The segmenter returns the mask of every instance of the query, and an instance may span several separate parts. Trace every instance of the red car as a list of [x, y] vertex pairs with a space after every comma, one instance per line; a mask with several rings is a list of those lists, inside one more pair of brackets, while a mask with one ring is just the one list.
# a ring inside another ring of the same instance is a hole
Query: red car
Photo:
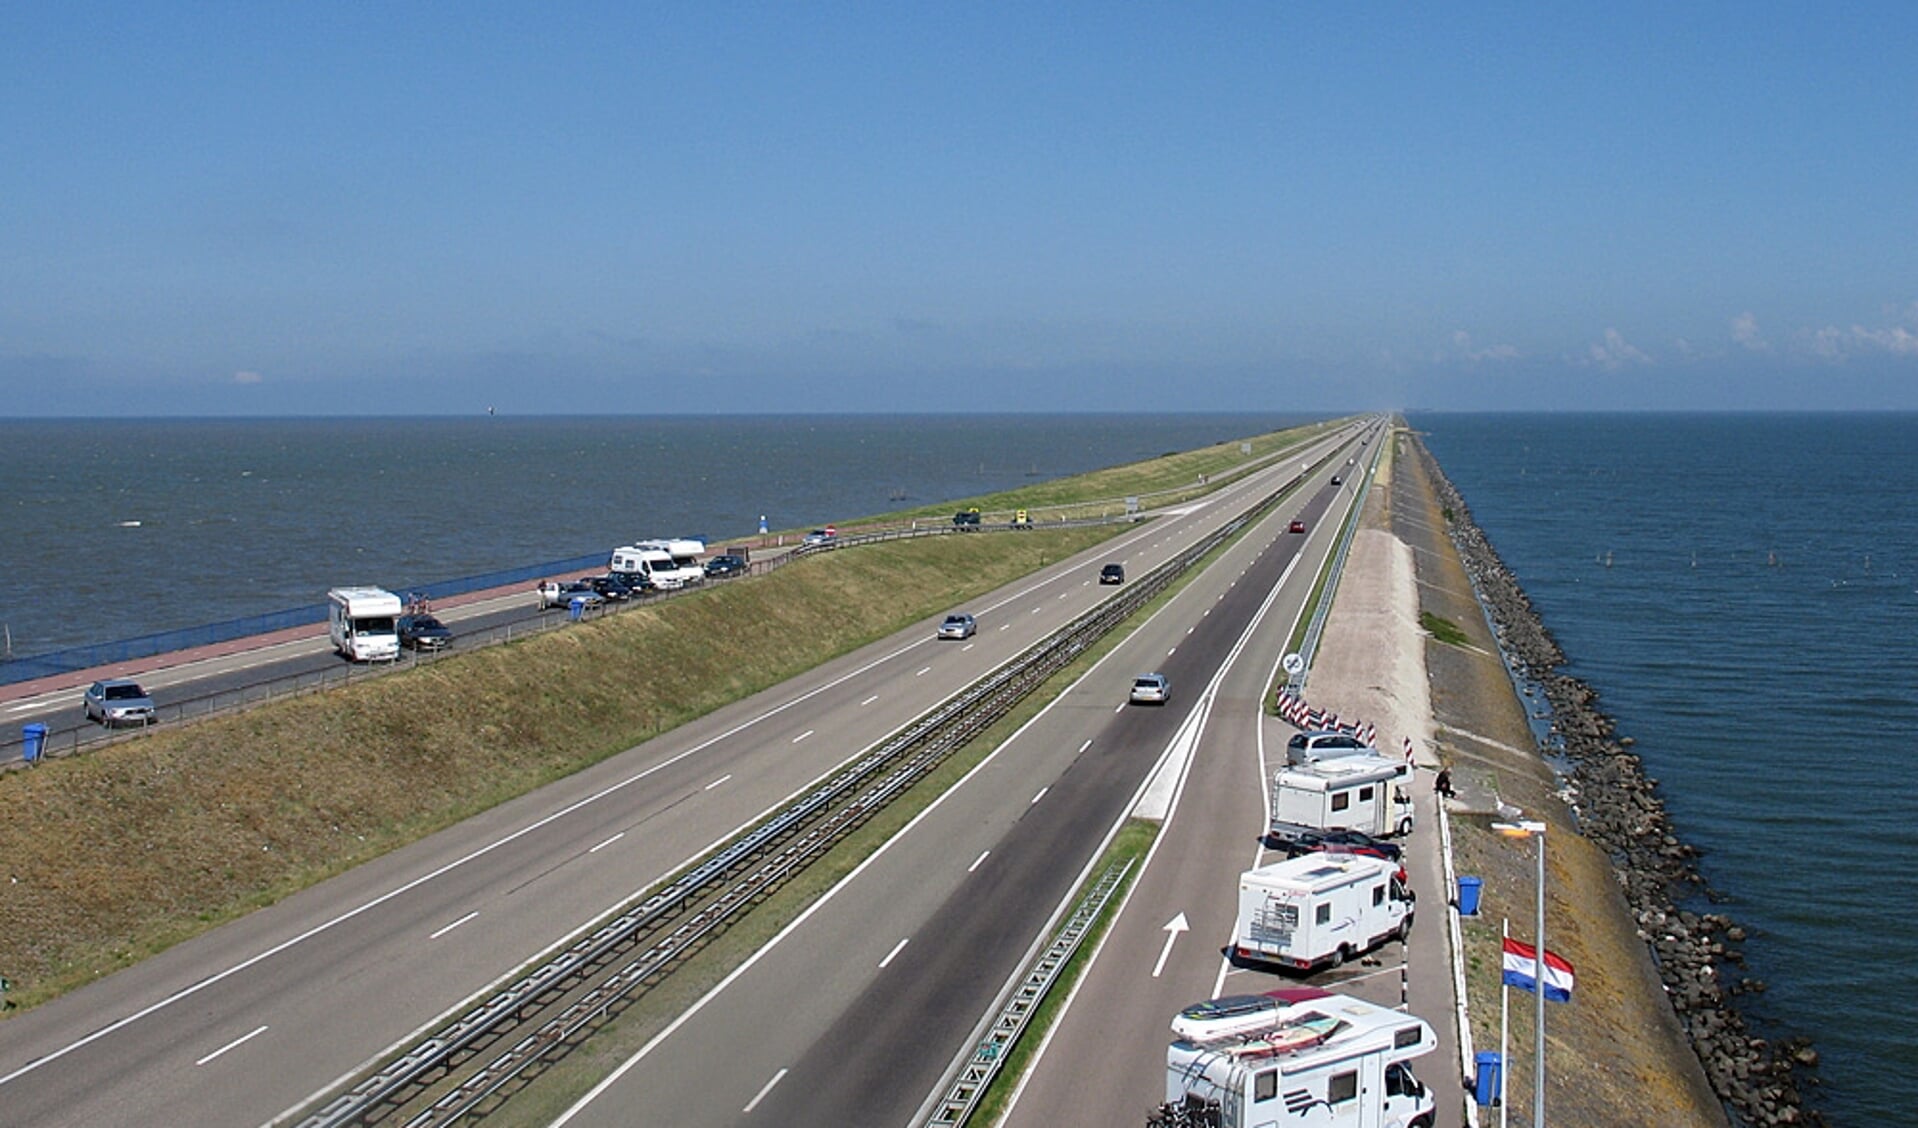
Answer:
[[1295, 520], [1290, 523], [1289, 532], [1295, 534], [1302, 534], [1306, 532], [1306, 526], [1304, 522], [1299, 520]]

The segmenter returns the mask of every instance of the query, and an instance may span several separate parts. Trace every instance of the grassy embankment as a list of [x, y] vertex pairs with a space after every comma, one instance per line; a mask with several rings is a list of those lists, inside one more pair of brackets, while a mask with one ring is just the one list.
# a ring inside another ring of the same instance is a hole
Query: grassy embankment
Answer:
[[[12, 878], [0, 894], [0, 974], [14, 981], [14, 1002], [32, 1005], [627, 748], [650, 735], [771, 685], [1112, 535], [1114, 527], [878, 545], [797, 563], [776, 573], [338, 690], [151, 734], [0, 779], [0, 845]], [[1161, 485], [1189, 479], [1197, 451], [1076, 478], [1082, 498], [1147, 488], [1156, 464]]]

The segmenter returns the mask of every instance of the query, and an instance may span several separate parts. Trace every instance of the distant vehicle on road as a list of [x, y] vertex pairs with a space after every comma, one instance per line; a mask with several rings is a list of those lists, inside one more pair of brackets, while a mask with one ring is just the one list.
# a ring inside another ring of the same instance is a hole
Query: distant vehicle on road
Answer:
[[575, 597], [585, 600], [587, 606], [597, 606], [604, 603], [605, 599], [593, 587], [591, 583], [583, 580], [577, 580], [572, 582], [546, 581], [538, 585], [539, 608], [567, 608]]
[[814, 529], [803, 538], [803, 545], [818, 545], [831, 543], [836, 537], [836, 529], [828, 527], [821, 529]]
[[1032, 527], [1032, 522], [1027, 509], [1017, 509], [1011, 522], [1012, 527], [1017, 528], [1028, 529]]
[[955, 513], [952, 519], [953, 525], [961, 530], [970, 531], [975, 529], [980, 525], [981, 517], [980, 510], [975, 506]]
[[743, 574], [748, 570], [747, 561], [740, 556], [729, 554], [723, 554], [712, 557], [704, 564], [705, 576], [710, 579], [726, 578]]
[[157, 721], [157, 711], [153, 700], [137, 682], [130, 679], [108, 679], [93, 682], [83, 694], [83, 708], [86, 718], [110, 728], [125, 724], [147, 725]]
[[635, 597], [639, 592], [626, 576], [614, 574], [586, 578], [583, 582], [591, 586], [593, 590], [608, 602], [623, 602]]
[[330, 590], [328, 594], [329, 620], [329, 638], [335, 650], [350, 661], [397, 661], [400, 647], [395, 621], [405, 612], [400, 596], [386, 590], [372, 587], [351, 587]]
[[973, 616], [963, 613], [955, 613], [947, 616], [938, 629], [937, 637], [942, 640], [952, 639], [956, 640], [972, 637], [976, 632], [976, 622]]
[[1334, 475], [1331, 479], [1331, 485], [1338, 486], [1342, 484], [1342, 476]]
[[1166, 675], [1154, 672], [1138, 676], [1134, 682], [1129, 695], [1129, 702], [1133, 704], [1165, 704], [1169, 697], [1169, 680]]
[[1306, 523], [1301, 520], [1294, 520], [1289, 525], [1288, 532], [1294, 534], [1304, 534], [1307, 530]]
[[1117, 563], [1109, 563], [1102, 568], [1099, 577], [1099, 584], [1104, 585], [1124, 584], [1125, 574], [1123, 566]]
[[402, 616], [398, 621], [398, 634], [402, 646], [417, 651], [438, 651], [450, 646], [453, 638], [452, 632], [433, 615], [422, 613]]

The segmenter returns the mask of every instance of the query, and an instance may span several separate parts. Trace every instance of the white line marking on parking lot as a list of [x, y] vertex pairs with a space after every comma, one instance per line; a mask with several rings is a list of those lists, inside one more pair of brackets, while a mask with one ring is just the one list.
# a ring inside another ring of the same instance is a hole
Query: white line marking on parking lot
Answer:
[[878, 695], [873, 695], [860, 702], [861, 707], [868, 705], [878, 700]]
[[816, 730], [807, 730], [794, 738], [791, 742], [795, 744], [804, 740], [813, 735]]
[[742, 1110], [743, 1113], [750, 1113], [787, 1074], [789, 1069], [781, 1067]]
[[477, 917], [478, 913], [474, 911], [469, 913], [455, 921], [430, 934], [429, 939], [435, 940]]
[[969, 866], [967, 872], [971, 873], [977, 870], [990, 854], [991, 850], [986, 850], [981, 853], [971, 866]]
[[908, 943], [910, 938], [902, 938], [893, 948], [884, 959], [881, 960], [878, 966], [882, 969], [886, 968]]
[[734, 776], [731, 772], [705, 785], [704, 790], [709, 791], [718, 787], [731, 780]]
[[198, 1066], [202, 1066], [214, 1060], [222, 1055], [266, 1031], [270, 1027], [262, 1025], [249, 1033], [238, 1038], [224, 1046], [197, 1060], [194, 1064]]
[[622, 831], [612, 836], [589, 849], [588, 854], [596, 853], [624, 837], [626, 832]]
[[1029, 806], [1037, 803], [1049, 791], [1049, 787], [1042, 787], [1029, 803]]

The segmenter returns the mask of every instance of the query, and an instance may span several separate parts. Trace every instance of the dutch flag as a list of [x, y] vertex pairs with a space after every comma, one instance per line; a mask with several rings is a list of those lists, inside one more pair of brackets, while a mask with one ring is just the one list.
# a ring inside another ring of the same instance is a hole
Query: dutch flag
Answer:
[[[1502, 964], [1504, 984], [1527, 991], [1535, 990], [1536, 974], [1535, 948], [1508, 937], [1503, 940]], [[1570, 963], [1548, 949], [1545, 953], [1545, 975], [1544, 992], [1546, 999], [1558, 1002], [1569, 1002], [1573, 988], [1574, 970]]]

